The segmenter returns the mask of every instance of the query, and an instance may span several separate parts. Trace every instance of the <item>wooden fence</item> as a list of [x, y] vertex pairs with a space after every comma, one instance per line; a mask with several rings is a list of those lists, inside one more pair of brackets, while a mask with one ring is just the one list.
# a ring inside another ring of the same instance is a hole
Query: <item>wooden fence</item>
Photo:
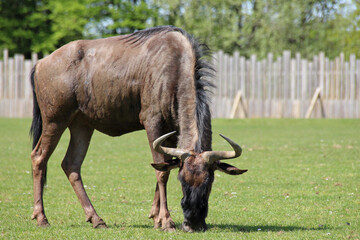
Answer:
[[[302, 118], [306, 117], [347, 118], [360, 118], [360, 60], [355, 59], [355, 55], [351, 55], [349, 61], [345, 61], [344, 54], [332, 60], [327, 59], [322, 52], [311, 60], [303, 59], [297, 53], [293, 59], [289, 51], [284, 51], [282, 56], [275, 59], [271, 53], [264, 60], [258, 60], [254, 54], [248, 59], [236, 53], [232, 56], [219, 52], [214, 54], [214, 64], [217, 69], [216, 89], [213, 104], [213, 117], [241, 117]], [[312, 106], [314, 111], [310, 111]]]
[[17, 54], [13, 57], [8, 57], [8, 50], [4, 49], [2, 57], [0, 56], [0, 78], [0, 117], [28, 117], [32, 116], [32, 93], [30, 81], [30, 74], [32, 66], [36, 63], [37, 59], [37, 53], [32, 54], [32, 59], [30, 60], [25, 59], [23, 55]]
[[[258, 60], [254, 54], [249, 60], [235, 53], [232, 57], [221, 52], [214, 53], [214, 64], [217, 70], [215, 82], [217, 86], [213, 96], [212, 112], [214, 118], [242, 117], [303, 118], [307, 116], [318, 118], [322, 117], [331, 118], [360, 118], [360, 60], [355, 59], [355, 55], [351, 55], [349, 61], [346, 61], [343, 54], [333, 60], [326, 58], [322, 52], [311, 60], [302, 59], [298, 53], [293, 59], [289, 51], [285, 51], [282, 56], [275, 59], [271, 53], [266, 59]], [[13, 57], [8, 57], [8, 51], [4, 49], [0, 62], [0, 117], [32, 117], [32, 92], [29, 78], [31, 69], [37, 59], [37, 54], [33, 54], [30, 60], [25, 59], [23, 55], [17, 54]]]

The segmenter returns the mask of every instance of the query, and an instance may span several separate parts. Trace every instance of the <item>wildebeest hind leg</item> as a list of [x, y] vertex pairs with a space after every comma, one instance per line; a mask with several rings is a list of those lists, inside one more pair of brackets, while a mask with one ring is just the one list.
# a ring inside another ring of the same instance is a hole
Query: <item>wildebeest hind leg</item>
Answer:
[[56, 147], [61, 136], [66, 127], [64, 124], [52, 123], [43, 122], [43, 127], [42, 134], [37, 144], [31, 153], [32, 164], [34, 192], [34, 207], [32, 217], [32, 219], [37, 219], [38, 226], [48, 226], [49, 224], [45, 214], [43, 202], [43, 194], [44, 186], [46, 179], [46, 173], [47, 163], [52, 153]]
[[75, 119], [69, 127], [71, 136], [70, 141], [67, 152], [63, 161], [61, 165], [79, 200], [85, 212], [86, 217], [86, 221], [91, 222], [95, 228], [107, 227], [104, 221], [99, 217], [89, 199], [84, 188], [80, 172], [83, 161], [87, 152], [90, 141], [94, 130], [86, 125], [81, 124], [79, 119]]

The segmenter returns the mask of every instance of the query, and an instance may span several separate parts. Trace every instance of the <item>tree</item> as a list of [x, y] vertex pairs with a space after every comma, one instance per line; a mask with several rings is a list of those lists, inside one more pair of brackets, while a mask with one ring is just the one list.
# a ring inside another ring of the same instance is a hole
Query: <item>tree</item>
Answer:
[[327, 56], [334, 57], [344, 50], [345, 54], [354, 53], [360, 56], [360, 44], [358, 40], [360, 36], [360, 4], [358, 0], [348, 1], [338, 0], [211, 0], [66, 0], [0, 0], [0, 48], [8, 48], [11, 54], [16, 52], [25, 53], [28, 57], [32, 51], [46, 54], [74, 39], [89, 39], [130, 33], [147, 27], [159, 25], [173, 25], [183, 28], [210, 46], [213, 51], [222, 50], [227, 53], [231, 54], [235, 51], [239, 51], [241, 55], [248, 56], [252, 54], [257, 54], [258, 58], [264, 58], [270, 51], [276, 56], [281, 55], [284, 50], [290, 50], [294, 53], [299, 52], [305, 57], [309, 58], [321, 51], [325, 52]]
[[17, 52], [26, 54], [28, 57], [31, 53], [31, 48], [33, 40], [43, 36], [48, 36], [51, 32], [50, 26], [47, 17], [48, 13], [42, 9], [46, 1], [34, 1], [22, 0], [12, 1], [0, 0], [0, 48], [8, 48], [11, 54]]
[[11, 1], [1, 0], [0, 5], [0, 48], [9, 48], [10, 54], [17, 53], [24, 53], [28, 58], [32, 51], [47, 54], [59, 47], [69, 42], [77, 39], [103, 37], [127, 33], [146, 28], [149, 24], [147, 22], [150, 17], [156, 15], [156, 12], [152, 10], [144, 0], [106, 0], [102, 1], [92, 0], [33, 0], [35, 1], [23, 0]]
[[95, 35], [99, 35], [103, 37], [116, 35], [121, 34], [131, 33], [137, 30], [141, 30], [151, 25], [148, 22], [150, 18], [156, 16], [156, 11], [151, 8], [148, 3], [144, 0], [103, 0], [105, 1], [90, 0], [89, 9], [91, 16], [89, 24], [86, 26], [87, 34], [91, 36], [95, 33]]

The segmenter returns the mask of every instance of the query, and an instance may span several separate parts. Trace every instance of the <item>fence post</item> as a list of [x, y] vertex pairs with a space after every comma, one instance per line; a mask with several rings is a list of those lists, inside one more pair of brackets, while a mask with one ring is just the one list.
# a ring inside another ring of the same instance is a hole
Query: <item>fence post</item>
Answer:
[[321, 97], [321, 89], [322, 88], [318, 87], [315, 92], [312, 99], [309, 107], [305, 116], [306, 119], [310, 118], [311, 114], [312, 113], [315, 106], [316, 101], [319, 99], [321, 109], [321, 113], [322, 117], [325, 117], [325, 113], [323, 103]]

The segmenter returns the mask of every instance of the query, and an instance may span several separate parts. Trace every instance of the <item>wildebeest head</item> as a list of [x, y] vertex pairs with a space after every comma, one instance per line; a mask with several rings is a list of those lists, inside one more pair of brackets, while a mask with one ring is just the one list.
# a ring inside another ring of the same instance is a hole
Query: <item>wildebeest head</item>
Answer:
[[231, 165], [222, 162], [219, 160], [235, 158], [240, 156], [242, 151], [241, 147], [230, 139], [222, 135], [221, 136], [233, 147], [234, 151], [206, 151], [201, 153], [175, 148], [162, 147], [161, 145], [166, 139], [175, 134], [175, 131], [162, 136], [153, 142], [153, 147], [157, 152], [169, 155], [175, 157], [173, 160], [160, 163], [153, 163], [152, 166], [159, 171], [167, 171], [179, 167], [178, 179], [180, 180], [182, 186], [183, 196], [181, 203], [184, 215], [184, 221], [182, 225], [182, 229], [187, 232], [200, 231], [205, 231], [207, 227], [205, 220], [208, 210], [208, 201], [214, 179], [214, 171], [219, 170], [231, 175], [240, 175], [248, 170], [241, 170]]

